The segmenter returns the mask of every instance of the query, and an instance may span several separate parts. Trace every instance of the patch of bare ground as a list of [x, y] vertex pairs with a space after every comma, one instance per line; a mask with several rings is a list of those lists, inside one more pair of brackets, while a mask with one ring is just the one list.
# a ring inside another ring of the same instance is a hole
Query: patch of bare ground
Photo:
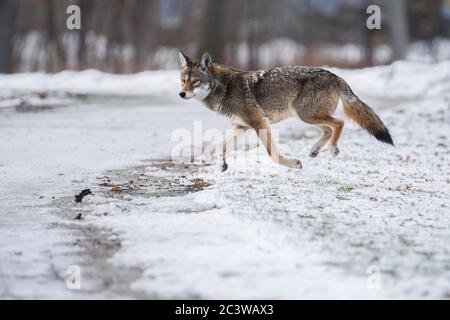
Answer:
[[[198, 166], [193, 164], [180, 164], [164, 159], [162, 160], [153, 160], [143, 165], [131, 168], [106, 171], [104, 175], [97, 177], [100, 182], [98, 183], [99, 191], [104, 197], [121, 198], [132, 196], [138, 196], [146, 198], [173, 197], [182, 196], [193, 192], [197, 192], [211, 186], [211, 182], [206, 181], [198, 178], [192, 178], [192, 173], [197, 171]], [[162, 173], [162, 175], [151, 174], [155, 172]]]

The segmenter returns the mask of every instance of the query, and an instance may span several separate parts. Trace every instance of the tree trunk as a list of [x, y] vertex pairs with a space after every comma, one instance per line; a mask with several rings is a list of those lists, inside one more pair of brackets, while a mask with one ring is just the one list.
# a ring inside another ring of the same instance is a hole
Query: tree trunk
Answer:
[[59, 11], [60, 7], [60, 3], [55, 0], [52, 0], [47, 3], [47, 26], [48, 48], [48, 52], [47, 71], [53, 72], [60, 71], [66, 66], [66, 62], [64, 50], [61, 42], [60, 31], [60, 26], [56, 15]]
[[12, 72], [11, 68], [12, 46], [12, 37], [14, 29], [13, 23], [17, 12], [19, 1], [15, 0], [0, 0], [0, 73], [8, 73]]
[[258, 15], [257, 11], [258, 5], [255, 1], [248, 1], [247, 4], [248, 5], [247, 28], [248, 33], [247, 41], [249, 49], [249, 59], [248, 63], [247, 68], [251, 70], [255, 70], [258, 69], [259, 63], [259, 57], [258, 53], [259, 45], [258, 37], [259, 33], [259, 22]]
[[225, 0], [206, 0], [205, 6], [203, 12], [203, 20], [200, 44], [198, 50], [198, 55], [201, 55], [203, 51], [207, 51], [211, 54], [213, 61], [219, 62], [223, 62], [225, 46], [225, 26], [226, 16]]
[[393, 1], [388, 1], [388, 4], [390, 12], [390, 25], [391, 43], [393, 51], [393, 59], [395, 60], [404, 59], [406, 55], [407, 46], [409, 42], [409, 32], [405, 2], [404, 0], [397, 0]]
[[[88, 57], [88, 49], [86, 43], [86, 34], [89, 27], [88, 23], [91, 18], [92, 10], [93, 3], [88, 0], [80, 0], [78, 4], [80, 8], [81, 16], [81, 29], [77, 30], [78, 36], [78, 41], [77, 64], [77, 69], [82, 70], [88, 68], [89, 64]], [[92, 63], [96, 63], [93, 60]]]

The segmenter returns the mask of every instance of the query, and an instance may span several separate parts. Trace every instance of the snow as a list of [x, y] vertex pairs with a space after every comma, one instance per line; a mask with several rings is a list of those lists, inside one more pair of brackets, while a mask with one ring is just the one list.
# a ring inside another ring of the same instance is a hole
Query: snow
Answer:
[[330, 68], [331, 71], [339, 75], [345, 79], [358, 95], [370, 97], [377, 97], [381, 99], [390, 98], [400, 98], [404, 101], [408, 99], [414, 100], [426, 97], [437, 97], [441, 95], [447, 95], [449, 89], [450, 77], [450, 60], [446, 60], [438, 63], [432, 64], [417, 62], [398, 61], [389, 66], [382, 66], [357, 70], [341, 70]]
[[[341, 144], [341, 155], [335, 159], [326, 151], [316, 159], [309, 160], [305, 158], [315, 137], [284, 143], [281, 149], [291, 157], [298, 156], [305, 162], [303, 171], [290, 170], [275, 166], [263, 153], [238, 151], [229, 161], [229, 171], [220, 174], [220, 164], [203, 169], [194, 177], [214, 182], [212, 188], [177, 199], [169, 198], [151, 199], [132, 198], [123, 200], [95, 199], [92, 203], [105, 202], [107, 206], [100, 209], [110, 213], [108, 219], [95, 217], [94, 222], [107, 225], [118, 231], [125, 240], [123, 249], [111, 260], [118, 266], [137, 266], [145, 270], [142, 277], [133, 283], [132, 288], [168, 298], [194, 297], [235, 299], [250, 298], [266, 299], [280, 298], [440, 298], [449, 295], [448, 244], [450, 239], [449, 188], [449, 149], [438, 145], [449, 143], [442, 134], [449, 126], [448, 107], [437, 106], [437, 100], [417, 104], [423, 111], [412, 111], [410, 117], [398, 118], [411, 107], [407, 103], [393, 111], [384, 111], [382, 115], [396, 139], [396, 149], [380, 144], [359, 129], [347, 129]], [[381, 290], [369, 290], [367, 271], [372, 265], [381, 269]], [[433, 121], [437, 122], [435, 130], [426, 126]], [[146, 175], [157, 177], [152, 168]], [[409, 125], [411, 121], [416, 124], [413, 131]]]
[[[269, 40], [258, 46], [258, 62], [263, 68], [267, 68], [282, 65], [286, 65], [297, 64], [302, 61], [308, 60], [306, 47], [302, 44], [288, 38], [281, 37]], [[344, 64], [353, 65], [364, 64], [366, 57], [367, 48], [363, 45], [356, 43], [346, 43], [342, 44], [330, 43], [325, 42], [310, 47], [314, 52], [314, 58], [318, 61], [331, 61], [337, 64]], [[415, 41], [409, 44], [407, 48], [405, 58], [408, 62], [429, 63], [436, 63], [450, 60], [450, 40], [447, 38], [436, 38], [431, 41]], [[391, 45], [384, 43], [373, 46], [373, 59], [376, 64], [385, 64], [390, 63], [393, 59], [393, 53]], [[250, 49], [248, 43], [242, 42], [236, 45], [236, 63], [241, 66], [247, 65], [250, 55]], [[166, 48], [161, 48], [166, 55], [165, 60], [173, 63], [157, 64], [163, 67], [173, 67], [178, 65], [178, 61], [176, 61], [177, 49], [175, 48], [171, 51]], [[231, 48], [228, 48], [229, 54], [231, 54]]]
[[[162, 100], [161, 95], [177, 95], [179, 71], [151, 72], [125, 76], [114, 76], [94, 71], [0, 76], [0, 87], [5, 96], [38, 92], [64, 92], [120, 96], [107, 104], [85, 102], [34, 112], [17, 112], [6, 105], [0, 113], [0, 173], [2, 177], [0, 188], [0, 298], [58, 298], [133, 297], [137, 291], [143, 297], [174, 298], [287, 298], [448, 298], [450, 294], [449, 246], [450, 238], [450, 141], [447, 133], [450, 129], [450, 66], [448, 61], [432, 64], [402, 61], [387, 66], [355, 70], [329, 69], [346, 79], [358, 96], [372, 105], [391, 131], [396, 147], [384, 146], [347, 120], [340, 144], [340, 154], [335, 158], [325, 149], [315, 160], [306, 157], [318, 136], [317, 131], [293, 119], [273, 126], [280, 136], [280, 151], [288, 157], [303, 160], [303, 170], [296, 170], [275, 166], [262, 149], [243, 150], [242, 146], [228, 156], [229, 169], [222, 174], [219, 161], [210, 166], [164, 168], [152, 159], [168, 158], [177, 142], [170, 138], [175, 130], [195, 131], [195, 121], [202, 121], [203, 131], [213, 128], [224, 132], [230, 125], [195, 101]], [[95, 192], [74, 209], [83, 211], [84, 219], [76, 224], [109, 230], [121, 240], [121, 247], [107, 260], [113, 270], [139, 270], [139, 276], [127, 282], [128, 291], [115, 293], [97, 284], [95, 276], [102, 272], [81, 249], [71, 244], [82, 236], [66, 226], [76, 223], [57, 215], [51, 198], [71, 197], [86, 187]], [[142, 176], [142, 192], [115, 193], [98, 185], [104, 175], [128, 181]], [[90, 269], [90, 275], [83, 283], [88, 289], [76, 292], [66, 289], [64, 282], [66, 267], [73, 263]], [[212, 183], [201, 191], [171, 194], [158, 191], [179, 189], [196, 179]], [[140, 95], [147, 96], [148, 102], [123, 103]], [[381, 270], [374, 279], [369, 270]]]
[[114, 75], [94, 70], [86, 70], [81, 72], [71, 71], [65, 71], [54, 74], [36, 73], [21, 73], [10, 75], [0, 75], [0, 96], [14, 93], [45, 92], [56, 93], [61, 92], [73, 94], [110, 95], [162, 96], [173, 95], [175, 90], [178, 90], [179, 75], [179, 71], [148, 71], [130, 75]]
[[[162, 104], [150, 107], [146, 105], [126, 105], [127, 101], [118, 99], [108, 106], [95, 104], [71, 105], [65, 107], [24, 112], [5, 109], [0, 113], [0, 131], [3, 138], [0, 143], [0, 265], [0, 297], [15, 298], [89, 298], [108, 297], [111, 293], [99, 290], [76, 292], [68, 290], [65, 284], [66, 270], [69, 265], [83, 265], [90, 269], [89, 258], [81, 254], [82, 248], [74, 244], [82, 237], [75, 229], [73, 219], [67, 220], [56, 214], [52, 200], [67, 196], [71, 199], [78, 192], [93, 185], [104, 170], [139, 164], [144, 159], [167, 156], [175, 143], [170, 143], [170, 133], [180, 125], [187, 127], [198, 118], [198, 113], [189, 113], [176, 123], [161, 123], [160, 118], [169, 118], [173, 112], [180, 114], [196, 106]], [[218, 118], [207, 113], [211, 127], [217, 125]], [[84, 284], [89, 284], [96, 279], [92, 278]]]

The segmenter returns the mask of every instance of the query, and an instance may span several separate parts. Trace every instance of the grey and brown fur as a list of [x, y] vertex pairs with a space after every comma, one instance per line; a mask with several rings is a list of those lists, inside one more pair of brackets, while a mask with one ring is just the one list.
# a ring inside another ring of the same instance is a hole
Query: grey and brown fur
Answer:
[[305, 122], [320, 128], [324, 134], [314, 145], [310, 153], [310, 157], [316, 157], [324, 145], [329, 143], [331, 152], [335, 157], [339, 152], [337, 144], [343, 129], [344, 121], [333, 117], [339, 98], [343, 101], [344, 110], [346, 114], [380, 141], [393, 145], [393, 141], [387, 128], [374, 111], [357, 97], [343, 79], [324, 69], [313, 67], [293, 66], [281, 67], [258, 71], [242, 71], [214, 63], [208, 53], [204, 53], [199, 62], [193, 60], [180, 51], [180, 59], [182, 67], [181, 76], [182, 88], [179, 96], [185, 99], [194, 97], [203, 101], [208, 108], [223, 115], [229, 119], [235, 127], [233, 134], [222, 142], [223, 152], [223, 171], [228, 167], [225, 158], [227, 147], [235, 137], [249, 129], [254, 129], [264, 144], [269, 154], [276, 163], [292, 168], [302, 168], [300, 160], [285, 158], [279, 154], [276, 144], [273, 140], [269, 125], [289, 117], [295, 116]]

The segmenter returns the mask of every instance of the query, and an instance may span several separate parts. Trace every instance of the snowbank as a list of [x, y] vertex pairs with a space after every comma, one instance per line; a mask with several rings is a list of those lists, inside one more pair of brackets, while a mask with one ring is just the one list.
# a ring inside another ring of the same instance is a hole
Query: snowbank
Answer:
[[0, 96], [10, 95], [16, 93], [43, 92], [69, 93], [74, 94], [111, 95], [150, 95], [161, 96], [174, 94], [178, 90], [179, 80], [179, 72], [175, 70], [171, 71], [150, 71], [127, 75], [116, 75], [105, 73], [95, 70], [86, 70], [81, 72], [69, 71], [64, 71], [56, 74], [34, 73], [21, 73], [10, 75], [0, 75]]
[[329, 68], [329, 70], [337, 74], [345, 79], [356, 93], [364, 96], [375, 97], [373, 96], [382, 97], [410, 99], [416, 99], [420, 97], [429, 97], [447, 93], [450, 91], [450, 61], [445, 61], [434, 64], [415, 62], [399, 61], [387, 66], [381, 66], [356, 70], [346, 70], [334, 68]]
[[[0, 75], [0, 97], [17, 94], [35, 92], [39, 93], [46, 92], [88, 95], [176, 96], [179, 89], [179, 70], [161, 71], [151, 71], [128, 75], [115, 75], [92, 70], [80, 71], [82, 72], [66, 71], [55, 74], [33, 73], [25, 73], [9, 75]], [[331, 68], [329, 70], [343, 77], [351, 86], [357, 94], [364, 96], [383, 96], [391, 98], [413, 98], [438, 95], [450, 91], [450, 60], [434, 64], [415, 62], [398, 61], [389, 66], [382, 66], [357, 70], [350, 70]]]

